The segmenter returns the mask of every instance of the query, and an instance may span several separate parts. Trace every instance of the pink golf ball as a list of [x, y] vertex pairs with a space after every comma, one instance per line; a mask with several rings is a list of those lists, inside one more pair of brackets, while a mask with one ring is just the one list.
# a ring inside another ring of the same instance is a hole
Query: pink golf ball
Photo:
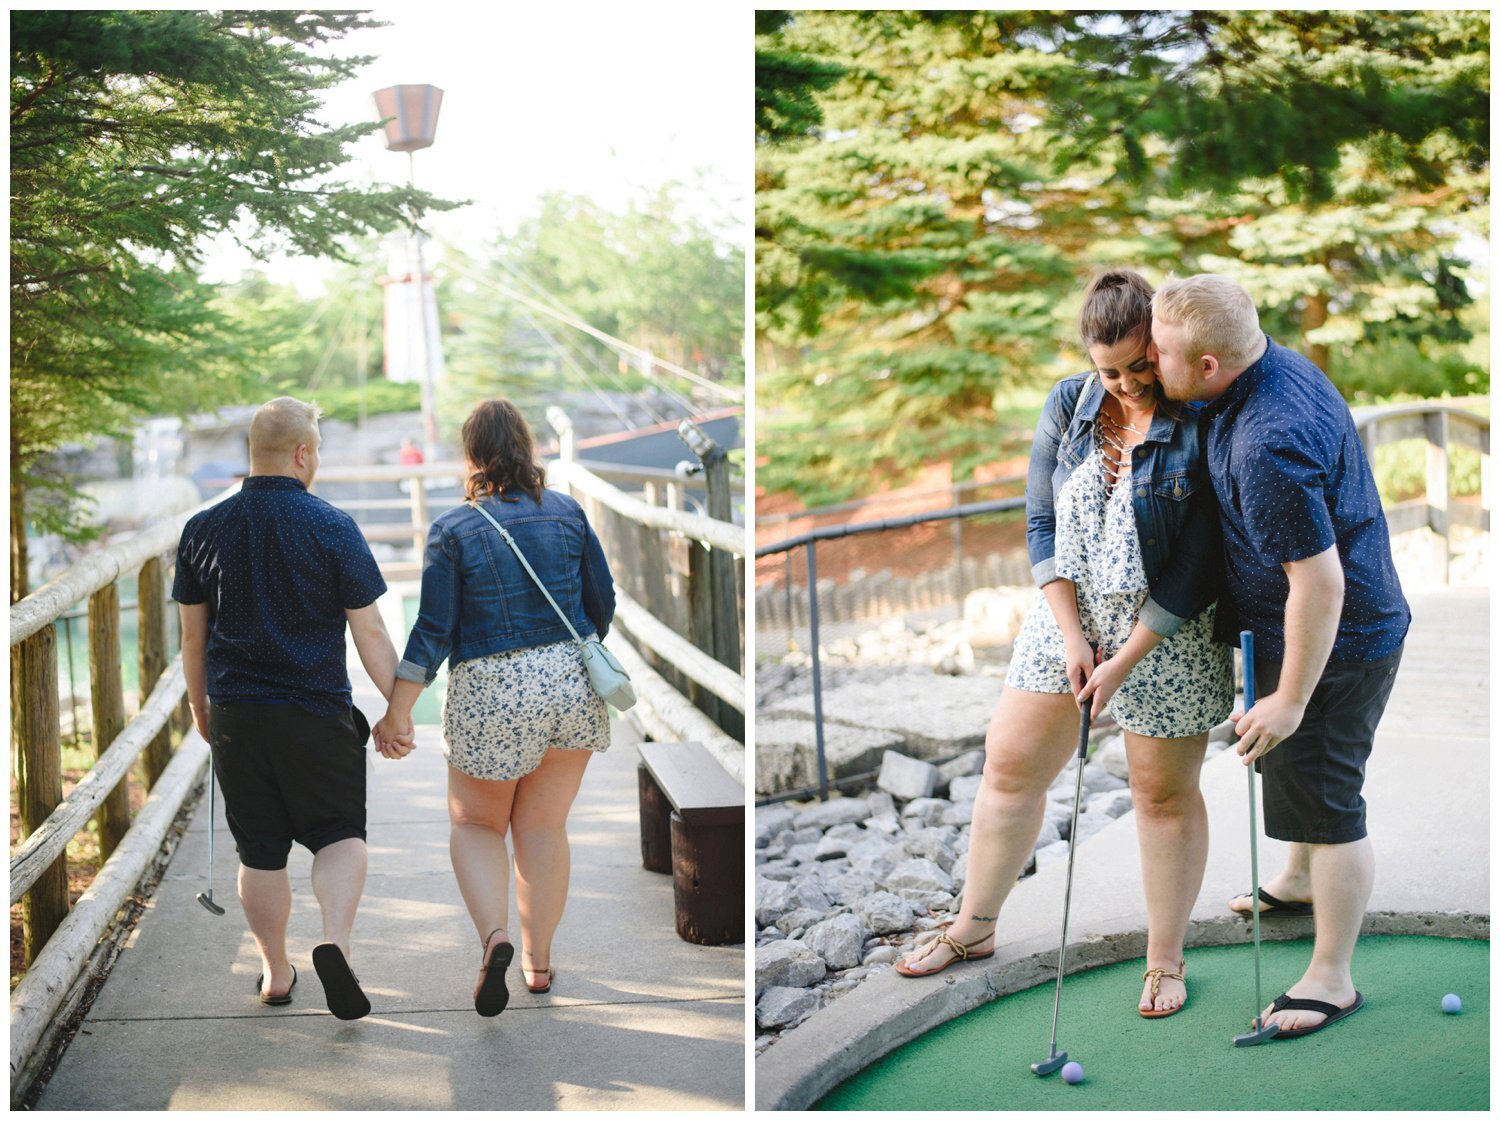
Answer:
[[1084, 1072], [1081, 1064], [1075, 1061], [1070, 1061], [1061, 1068], [1062, 1079], [1069, 1084], [1077, 1084], [1083, 1082]]

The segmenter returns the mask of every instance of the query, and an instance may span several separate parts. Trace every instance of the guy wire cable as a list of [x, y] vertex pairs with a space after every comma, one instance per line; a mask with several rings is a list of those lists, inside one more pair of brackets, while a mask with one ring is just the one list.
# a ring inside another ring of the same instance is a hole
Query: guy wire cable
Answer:
[[[505, 295], [590, 335], [611, 346], [647, 360], [657, 367], [693, 383], [711, 392], [736, 402], [743, 402], [745, 395], [743, 390], [715, 382], [606, 333], [578, 318], [571, 313], [565, 313], [531, 298], [495, 280], [471, 275], [471, 279], [478, 280], [499, 293]], [[508, 267], [501, 261], [501, 266], [509, 271]]]
[[[587, 324], [571, 312], [558, 310], [530, 299], [462, 264], [450, 262], [450, 268], [471, 281], [540, 311], [599, 340], [612, 349], [623, 349], [646, 357], [658, 366], [662, 361]], [[697, 404], [679, 393], [663, 382], [651, 370], [643, 370], [644, 374], [656, 388], [675, 402], [687, 418], [697, 415], [701, 410]], [[519, 274], [504, 262], [496, 260], [501, 267], [555, 302], [555, 298], [523, 274]], [[609, 374], [610, 379], [625, 392], [625, 386], [616, 374]], [[648, 410], [664, 421], [655, 410]]]
[[[540, 284], [502, 259], [497, 259], [496, 263], [510, 275], [533, 290], [541, 300], [547, 302], [560, 317], [566, 316], [584, 322], [580, 317]], [[688, 418], [695, 415], [700, 411], [696, 403], [678, 393], [659, 379], [653, 369], [646, 367], [640, 371], [655, 386], [673, 400]], [[623, 381], [615, 374], [611, 378], [624, 389]], [[601, 332], [601, 342], [612, 337]], [[651, 362], [655, 365], [655, 357], [647, 355]], [[658, 416], [659, 420], [664, 421], [668, 418]], [[613, 345], [606, 341], [606, 345]]]

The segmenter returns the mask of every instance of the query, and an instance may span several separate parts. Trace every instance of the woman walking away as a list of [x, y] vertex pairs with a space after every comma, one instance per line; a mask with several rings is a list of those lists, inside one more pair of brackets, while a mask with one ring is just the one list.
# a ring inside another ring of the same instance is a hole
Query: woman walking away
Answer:
[[[601, 546], [576, 500], [545, 488], [545, 470], [535, 457], [533, 437], [521, 413], [507, 400], [480, 403], [462, 427], [467, 503], [441, 514], [431, 525], [425, 548], [419, 614], [408, 641], [387, 712], [375, 729], [377, 740], [403, 754], [394, 739], [412, 728], [411, 707], [447, 657], [450, 674], [442, 721], [451, 827], [450, 855], [459, 888], [483, 948], [474, 1006], [479, 1015], [496, 1016], [509, 1002], [505, 974], [514, 952], [508, 929], [508, 832], [513, 840], [524, 981], [530, 992], [549, 992], [554, 975], [550, 944], [566, 903], [570, 870], [566, 820], [591, 753], [606, 750], [611, 734], [606, 704], [591, 688], [581, 654], [558, 610], [585, 636], [606, 636], [614, 611], [614, 588]], [[558, 606], [555, 610], [535, 581], [539, 579]]]
[[1167, 406], [1148, 354], [1152, 289], [1135, 273], [1117, 269], [1095, 278], [1086, 291], [1079, 329], [1095, 369], [1066, 378], [1049, 393], [1034, 441], [1027, 484], [1027, 543], [1040, 594], [1015, 643], [1008, 678], [988, 730], [983, 781], [975, 802], [966, 884], [958, 916], [946, 933], [896, 966], [909, 978], [934, 974], [961, 960], [992, 956], [1000, 907], [1030, 858], [1044, 818], [1047, 790], [1074, 752], [1081, 700], [1091, 697], [1096, 715], [1108, 703], [1125, 737], [1139, 837], [1148, 922], [1147, 971], [1138, 1010], [1146, 1018], [1174, 1014], [1186, 1001], [1183, 941], [1205, 868], [1209, 824], [1198, 781], [1209, 729], [1228, 716], [1233, 699], [1231, 651], [1212, 641], [1214, 607], [1222, 567], [1217, 514], [1201, 457], [1196, 413]]

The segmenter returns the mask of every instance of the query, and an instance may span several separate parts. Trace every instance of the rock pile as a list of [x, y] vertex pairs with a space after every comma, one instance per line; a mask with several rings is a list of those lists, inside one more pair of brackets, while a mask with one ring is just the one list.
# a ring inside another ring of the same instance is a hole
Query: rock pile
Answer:
[[[885, 970], [929, 938], [949, 919], [964, 886], [974, 801], [982, 779], [983, 751], [974, 749], [940, 766], [890, 750], [883, 754], [876, 789], [860, 797], [835, 797], [825, 803], [776, 805], [756, 810], [756, 1012], [759, 1050], [864, 979]], [[1085, 841], [1131, 808], [1122, 734], [1112, 733], [1097, 745], [1085, 767], [1078, 841]], [[1050, 787], [1045, 820], [1026, 874], [1066, 854], [1077, 766], [1075, 759]]]

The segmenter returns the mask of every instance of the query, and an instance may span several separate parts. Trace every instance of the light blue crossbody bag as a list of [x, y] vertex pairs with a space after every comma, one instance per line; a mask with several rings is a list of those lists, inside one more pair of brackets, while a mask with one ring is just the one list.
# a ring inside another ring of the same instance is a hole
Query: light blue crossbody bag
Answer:
[[635, 705], [637, 699], [628, 674], [620, 663], [598, 638], [584, 640], [532, 568], [512, 536], [491, 515], [475, 502], [470, 502], [471, 506], [481, 514], [503, 538], [544, 596], [567, 628], [582, 654], [585, 668], [594, 691], [609, 704], [622, 712]]

